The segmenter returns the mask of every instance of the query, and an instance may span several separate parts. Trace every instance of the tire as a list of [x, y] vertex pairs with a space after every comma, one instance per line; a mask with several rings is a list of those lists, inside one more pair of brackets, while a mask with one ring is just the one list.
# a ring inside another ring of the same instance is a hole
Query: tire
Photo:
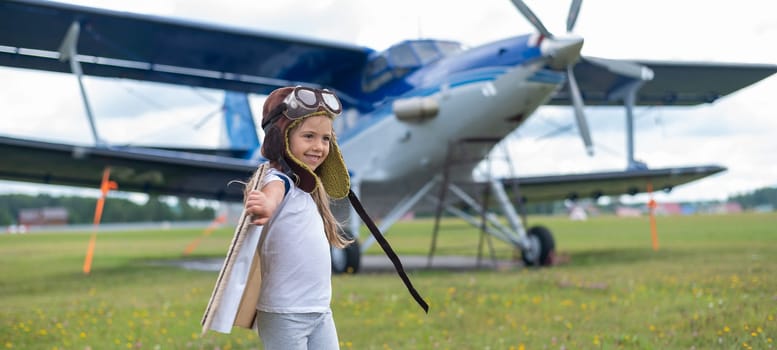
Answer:
[[532, 247], [527, 250], [522, 251], [522, 259], [525, 265], [530, 267], [549, 266], [553, 264], [555, 253], [555, 242], [550, 230], [543, 226], [533, 226], [527, 232], [528, 237], [532, 242]]
[[332, 266], [332, 272], [336, 274], [349, 273], [353, 274], [358, 273], [360, 266], [360, 261], [361, 255], [360, 246], [357, 239], [345, 248], [332, 248], [331, 252]]

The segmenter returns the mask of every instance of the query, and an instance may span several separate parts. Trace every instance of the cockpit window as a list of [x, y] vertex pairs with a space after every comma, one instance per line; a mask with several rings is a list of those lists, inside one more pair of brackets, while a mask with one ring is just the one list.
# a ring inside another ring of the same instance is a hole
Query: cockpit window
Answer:
[[388, 63], [384, 55], [381, 55], [368, 62], [366, 72], [369, 75], [374, 75], [386, 69]]
[[362, 81], [362, 87], [365, 92], [370, 92], [375, 90], [392, 80], [400, 78], [424, 65], [432, 63], [444, 57], [461, 51], [461, 44], [454, 42], [446, 41], [424, 40], [416, 40], [414, 41], [405, 41], [391, 47], [385, 51], [372, 57], [367, 64]]
[[463, 50], [461, 44], [456, 42], [447, 42], [439, 41], [435, 43], [443, 56], [447, 56], [461, 52]]
[[416, 53], [422, 64], [425, 64], [433, 62], [442, 57], [442, 54], [434, 42], [428, 41], [421, 42], [412, 43]]
[[392, 66], [397, 67], [410, 68], [415, 67], [420, 65], [420, 62], [416, 56], [413, 47], [408, 43], [405, 44], [397, 45], [389, 49], [389, 58]]

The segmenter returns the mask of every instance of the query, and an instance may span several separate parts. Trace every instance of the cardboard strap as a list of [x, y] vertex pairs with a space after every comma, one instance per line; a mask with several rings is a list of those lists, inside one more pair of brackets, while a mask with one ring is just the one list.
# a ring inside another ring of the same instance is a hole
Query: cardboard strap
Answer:
[[428, 315], [429, 306], [423, 299], [413, 286], [409, 278], [406, 274], [400, 260], [387, 241], [380, 232], [376, 225], [368, 215], [360, 202], [352, 190], [349, 190], [348, 198], [350, 202], [379, 244], [393, 264], [397, 272], [407, 288], [409, 292], [415, 300]]

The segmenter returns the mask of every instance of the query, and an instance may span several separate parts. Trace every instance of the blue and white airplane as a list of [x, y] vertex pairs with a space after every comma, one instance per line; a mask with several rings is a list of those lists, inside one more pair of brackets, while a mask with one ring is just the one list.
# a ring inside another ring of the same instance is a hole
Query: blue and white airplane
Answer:
[[[505, 225], [486, 212], [486, 231], [521, 250], [526, 265], [552, 264], [555, 244], [550, 231], [538, 226], [527, 228], [514, 203], [646, 192], [648, 188], [667, 189], [725, 170], [722, 166], [708, 165], [652, 169], [634, 160], [632, 120], [634, 106], [688, 106], [711, 102], [776, 73], [776, 65], [699, 63], [615, 60], [580, 56], [584, 38], [572, 34], [581, 2], [573, 0], [564, 36], [551, 33], [521, 0], [511, 1], [538, 31], [467, 49], [457, 42], [433, 40], [406, 40], [380, 53], [369, 48], [188, 21], [34, 0], [0, 1], [0, 66], [74, 74], [80, 85], [83, 76], [111, 77], [226, 90], [223, 121], [232, 144], [220, 150], [166, 149], [112, 145], [98, 136], [86, 89], [79, 85], [95, 143], [91, 146], [63, 144], [0, 136], [0, 179], [88, 187], [98, 187], [103, 169], [109, 165], [112, 178], [126, 191], [234, 201], [242, 200], [242, 188], [227, 185], [231, 180], [247, 178], [262, 160], [257, 151], [261, 141], [245, 95], [265, 95], [279, 86], [297, 85], [332, 88], [341, 98], [346, 109], [334, 126], [352, 177], [352, 185], [374, 217], [380, 217], [383, 232], [406, 213], [423, 205], [458, 215], [480, 227], [480, 218], [467, 213], [484, 211], [480, 195], [487, 189], [509, 224]], [[475, 168], [502, 138], [518, 128], [542, 105], [572, 105], [584, 147], [593, 153], [592, 142], [583, 107], [623, 105], [627, 118], [627, 170], [583, 174], [504, 178], [472, 175]], [[336, 271], [358, 270], [360, 252], [371, 245], [370, 239], [334, 255], [333, 264]], [[349, 219], [348, 231], [358, 233], [359, 222], [345, 204], [337, 206], [339, 216]], [[465, 203], [472, 211], [458, 209]]]

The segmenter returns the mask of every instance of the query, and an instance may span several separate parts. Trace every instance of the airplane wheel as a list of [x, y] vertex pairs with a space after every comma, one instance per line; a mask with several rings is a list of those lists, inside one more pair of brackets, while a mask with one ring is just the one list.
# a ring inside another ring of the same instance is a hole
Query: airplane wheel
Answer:
[[526, 266], [548, 266], [553, 263], [555, 252], [555, 242], [550, 230], [543, 226], [534, 226], [527, 231], [528, 237], [532, 244], [529, 249], [522, 251], [522, 260]]
[[349, 273], [358, 273], [360, 266], [360, 260], [361, 254], [358, 240], [354, 240], [354, 242], [344, 248], [332, 248], [331, 252], [332, 266], [332, 270], [334, 274]]

